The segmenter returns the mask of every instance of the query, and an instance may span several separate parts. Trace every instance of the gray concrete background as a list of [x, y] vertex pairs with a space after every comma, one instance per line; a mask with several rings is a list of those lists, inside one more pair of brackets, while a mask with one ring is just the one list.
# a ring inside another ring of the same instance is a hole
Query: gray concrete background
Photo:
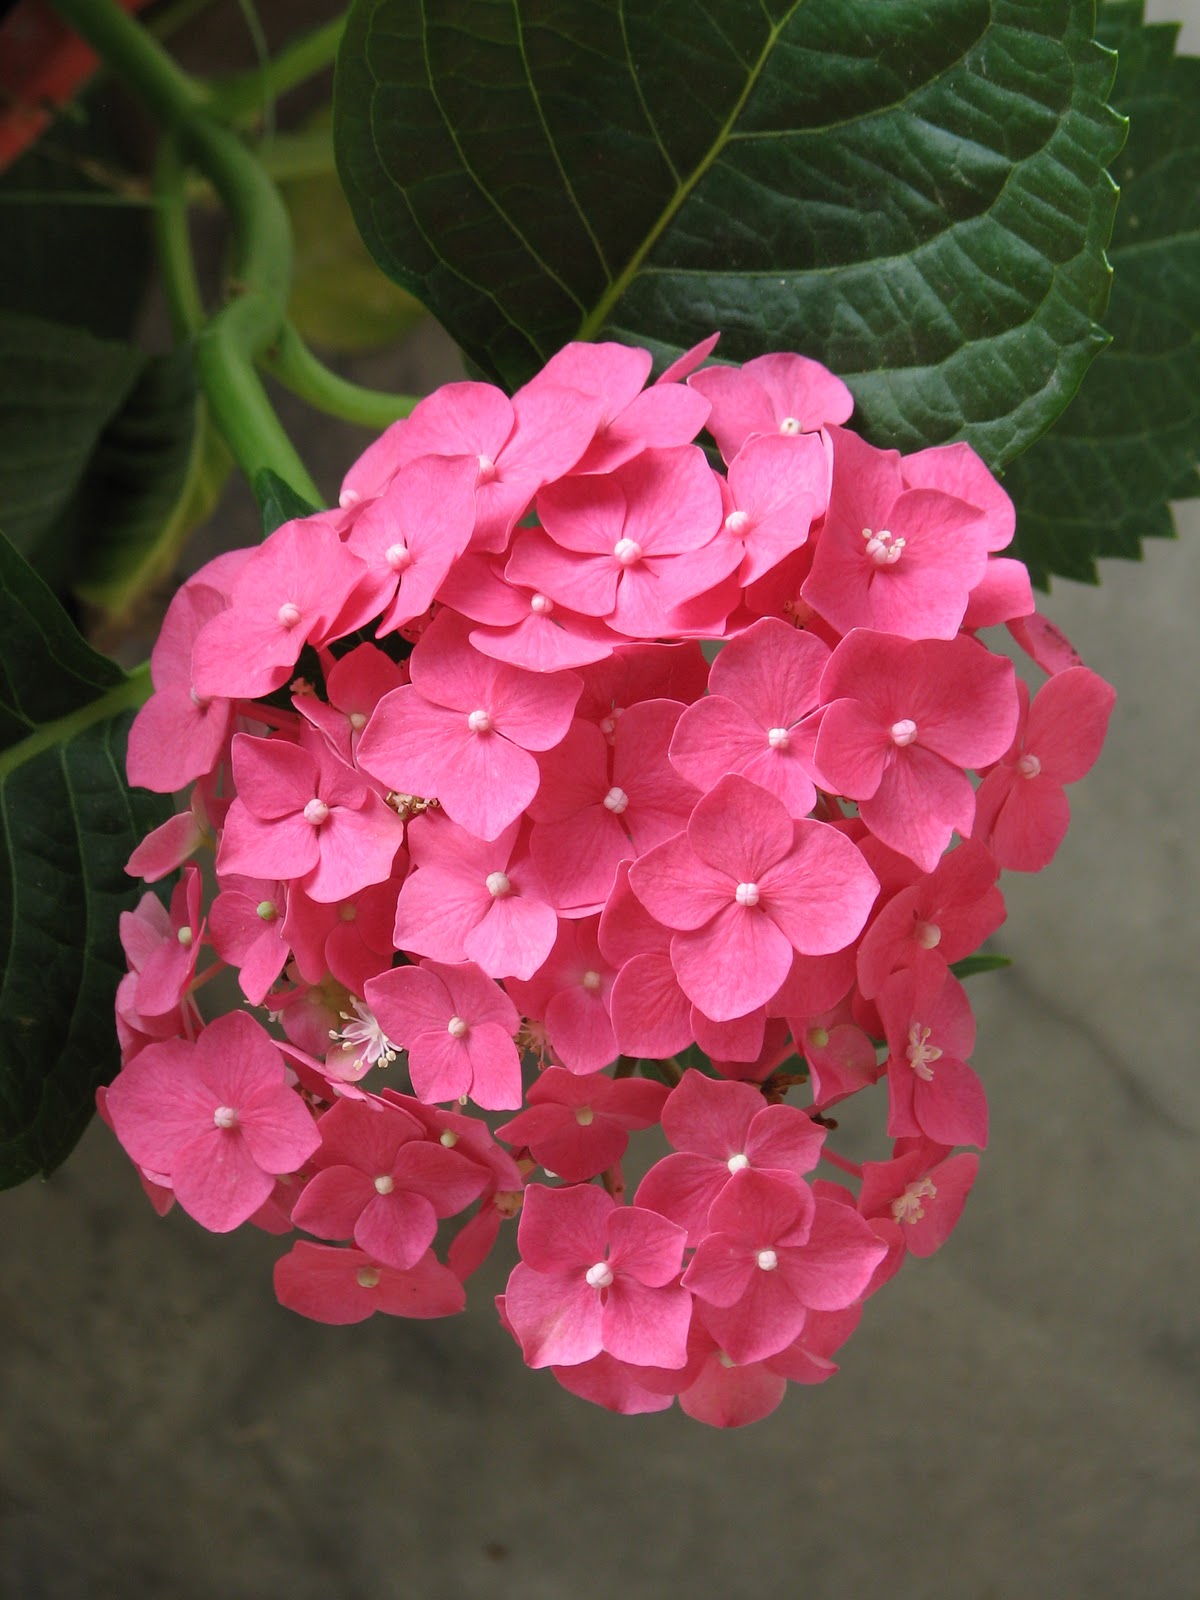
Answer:
[[[524, 1369], [489, 1307], [503, 1267], [482, 1274], [466, 1317], [431, 1325], [377, 1319], [346, 1331], [312, 1325], [277, 1308], [269, 1282], [278, 1243], [252, 1231], [216, 1239], [179, 1214], [157, 1219], [108, 1133], [96, 1125], [54, 1180], [4, 1195], [0, 1271], [0, 1595], [5, 1600], [392, 1600], [649, 1600], [678, 1593], [847, 1600], [887, 1593], [899, 1600], [1190, 1600], [1199, 1592], [1197, 1390], [1200, 1371], [1195, 1219], [1200, 1208], [1196, 953], [1200, 506], [1183, 508], [1179, 544], [1150, 544], [1144, 566], [1107, 563], [1100, 590], [1059, 583], [1045, 609], [1121, 693], [1109, 743], [1097, 771], [1072, 794], [1074, 829], [1048, 872], [1006, 882], [1011, 918], [996, 943], [1017, 964], [971, 986], [981, 1028], [975, 1063], [990, 1091], [994, 1136], [961, 1228], [937, 1259], [911, 1265], [872, 1303], [831, 1384], [793, 1392], [768, 1422], [734, 1434], [706, 1430], [674, 1412], [636, 1420], [607, 1416]], [[446, 351], [430, 330], [388, 370], [358, 371], [398, 388], [440, 368]], [[326, 424], [308, 422], [305, 449], [330, 481], [353, 447]], [[252, 536], [247, 507], [230, 503], [222, 532]], [[1200, 49], [1200, 6], [1189, 5], [1191, 49]]]

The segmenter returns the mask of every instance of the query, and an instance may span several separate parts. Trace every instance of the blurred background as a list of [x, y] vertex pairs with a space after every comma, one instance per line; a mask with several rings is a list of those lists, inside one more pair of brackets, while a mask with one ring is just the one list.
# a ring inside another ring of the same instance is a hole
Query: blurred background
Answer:
[[[1047, 873], [1006, 881], [1010, 920], [994, 943], [1015, 965], [971, 981], [980, 1034], [974, 1062], [991, 1096], [993, 1136], [962, 1224], [938, 1258], [912, 1263], [869, 1308], [835, 1378], [822, 1388], [793, 1390], [773, 1418], [739, 1433], [715, 1433], [674, 1412], [627, 1420], [583, 1404], [522, 1364], [490, 1305], [510, 1265], [502, 1247], [476, 1280], [465, 1316], [435, 1325], [381, 1319], [344, 1331], [310, 1324], [278, 1308], [270, 1284], [279, 1242], [249, 1229], [218, 1239], [178, 1213], [157, 1219], [113, 1138], [97, 1123], [54, 1178], [0, 1195], [0, 1595], [5, 1600], [378, 1600], [383, 1597], [513, 1600], [640, 1600], [683, 1593], [844, 1600], [885, 1593], [902, 1600], [1190, 1600], [1200, 1592], [1197, 1265], [1200, 1127], [1196, 961], [1200, 505], [1181, 507], [1179, 543], [1150, 541], [1143, 565], [1105, 562], [1099, 590], [1057, 581], [1044, 609], [1120, 695], [1102, 762], [1072, 794], [1073, 830]], [[417, 394], [462, 373], [452, 346], [426, 321], [385, 353], [332, 358], [359, 382]], [[368, 437], [281, 398], [286, 423], [321, 487], [331, 492]], [[180, 55], [197, 70], [255, 62], [242, 11], [218, 6], [175, 36]], [[184, 559], [189, 571], [215, 550], [258, 539], [258, 511], [237, 479]], [[281, 0], [258, 8], [272, 47], [335, 10], [316, 0]], [[1186, 18], [1183, 46], [1200, 53], [1200, 3], [1150, 1], [1151, 18]], [[165, 325], [161, 307], [149, 307], [146, 336]], [[149, 138], [130, 107], [130, 138]]]

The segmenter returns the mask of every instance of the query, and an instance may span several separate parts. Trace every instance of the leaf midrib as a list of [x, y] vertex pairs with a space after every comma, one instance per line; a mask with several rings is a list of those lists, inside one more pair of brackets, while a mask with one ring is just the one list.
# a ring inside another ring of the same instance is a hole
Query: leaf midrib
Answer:
[[42, 725], [0, 754], [0, 784], [21, 767], [48, 749], [66, 743], [88, 727], [143, 704], [152, 691], [150, 665], [147, 661], [134, 670], [122, 681], [75, 711]]

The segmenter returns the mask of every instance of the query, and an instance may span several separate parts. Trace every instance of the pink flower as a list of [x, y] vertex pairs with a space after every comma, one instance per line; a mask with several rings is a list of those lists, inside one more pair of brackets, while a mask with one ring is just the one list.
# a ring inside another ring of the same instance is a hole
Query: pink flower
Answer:
[[529, 752], [549, 749], [565, 735], [582, 683], [573, 672], [534, 674], [506, 665], [479, 653], [469, 642], [467, 621], [448, 611], [441, 614], [422, 637], [410, 659], [412, 683], [385, 696], [377, 706], [359, 745], [358, 760], [363, 769], [396, 791], [438, 799], [450, 817], [481, 839], [494, 840], [521, 815], [538, 790], [538, 763]]
[[599, 918], [560, 922], [554, 947], [537, 973], [529, 980], [507, 979], [508, 992], [526, 1016], [543, 1020], [546, 1039], [563, 1065], [572, 1073], [583, 1075], [595, 1074], [615, 1060], [618, 1050], [609, 1015], [609, 999], [615, 973], [600, 951], [597, 936]]
[[131, 784], [170, 794], [216, 767], [233, 723], [233, 707], [227, 698], [204, 698], [193, 686], [192, 657], [194, 643], [203, 626], [225, 609], [225, 595], [196, 578], [179, 589], [167, 611], [150, 659], [155, 692], [138, 712], [128, 734], [127, 769]]
[[367, 1252], [299, 1241], [274, 1267], [274, 1285], [279, 1304], [308, 1318], [334, 1326], [361, 1322], [377, 1312], [403, 1317], [427, 1319], [451, 1315], [465, 1308], [465, 1295], [460, 1281], [429, 1252], [406, 1271], [375, 1261]]
[[685, 831], [633, 862], [629, 884], [654, 918], [678, 931], [672, 941], [671, 958], [682, 989], [705, 1014], [718, 1022], [740, 1016], [771, 998], [789, 973], [794, 949], [806, 954], [825, 954], [842, 948], [858, 935], [875, 898], [878, 882], [851, 841], [826, 823], [792, 820], [780, 800], [739, 775], [724, 776], [696, 807]]
[[497, 1136], [518, 1150], [524, 1145], [541, 1165], [567, 1182], [583, 1182], [614, 1166], [625, 1154], [630, 1130], [649, 1128], [658, 1122], [668, 1092], [665, 1086], [645, 1079], [629, 1078], [616, 1081], [604, 1075], [594, 1075], [584, 1080], [560, 1067], [547, 1067], [526, 1095], [527, 1109], [497, 1130]]
[[981, 1083], [965, 1060], [975, 1045], [975, 1026], [969, 1002], [961, 984], [951, 975], [927, 968], [919, 972], [909, 968], [891, 975], [877, 999], [888, 1041], [889, 1135], [902, 1137], [919, 1135], [946, 1145], [969, 1144], [984, 1148], [987, 1142], [988, 1120], [986, 1099]]
[[518, 1244], [522, 1258], [511, 1274], [505, 1296], [507, 1314], [529, 1366], [576, 1365], [604, 1352], [633, 1365], [675, 1368], [684, 1366], [692, 1297], [678, 1284], [685, 1232], [651, 1211], [619, 1205], [601, 1189], [589, 1185], [556, 1190], [533, 1184], [527, 1189], [518, 1232]]
[[518, 1108], [522, 1101], [520, 1062], [514, 1040], [521, 1018], [509, 997], [472, 962], [448, 964], [425, 960], [418, 966], [395, 967], [367, 983], [365, 999], [389, 1037], [408, 1051], [410, 1076], [417, 1096], [424, 1102], [444, 1102], [468, 1096], [478, 1105], [489, 1110]]
[[211, 1232], [227, 1232], [248, 1219], [272, 1193], [276, 1174], [296, 1172], [322, 1143], [311, 1114], [289, 1086], [279, 1050], [260, 1025], [245, 1013], [235, 1011], [213, 1021], [193, 1044], [173, 1040], [147, 1046], [113, 1081], [106, 1100], [118, 1138], [137, 1165], [167, 1177], [181, 1207]]
[[806, 543], [811, 528], [826, 512], [829, 489], [829, 460], [824, 440], [816, 434], [792, 438], [770, 435], [750, 438], [730, 464], [724, 497], [725, 531], [742, 543], [743, 553], [737, 579], [743, 588], [755, 582]]
[[1001, 762], [986, 775], [976, 796], [975, 836], [987, 843], [1003, 869], [1038, 872], [1052, 860], [1069, 826], [1070, 810], [1064, 786], [1085, 776], [1099, 756], [1116, 696], [1112, 686], [1083, 666], [1067, 668], [1044, 682], [1031, 704], [1024, 684], [1018, 684], [1022, 712], [1014, 740]]
[[778, 434], [786, 438], [816, 431], [829, 424], [846, 422], [853, 410], [853, 398], [844, 383], [816, 361], [795, 354], [773, 353], [747, 361], [740, 368], [718, 365], [703, 369], [688, 379], [688, 386], [699, 391], [713, 406], [707, 425], [727, 463], [733, 461], [748, 439], [757, 434]]

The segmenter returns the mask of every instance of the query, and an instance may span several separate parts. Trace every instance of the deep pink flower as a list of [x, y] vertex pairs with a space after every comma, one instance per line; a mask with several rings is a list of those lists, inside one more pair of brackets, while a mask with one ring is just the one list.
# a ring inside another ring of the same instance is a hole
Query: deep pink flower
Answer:
[[547, 1041], [560, 1062], [572, 1073], [589, 1076], [614, 1062], [618, 1052], [609, 1013], [610, 996], [615, 973], [600, 951], [597, 939], [599, 917], [560, 922], [555, 944], [538, 972], [525, 982], [511, 977], [506, 981], [509, 994], [527, 1017], [541, 1019]]
[[630, 870], [630, 886], [655, 919], [677, 931], [670, 952], [681, 987], [706, 1015], [718, 1021], [738, 1017], [769, 1000], [787, 976], [794, 951], [821, 955], [843, 948], [861, 931], [879, 884], [852, 842], [827, 823], [793, 820], [777, 797], [739, 775], [726, 776], [697, 804], [685, 831], [636, 860]]
[[866, 1219], [885, 1218], [895, 1226], [906, 1250], [919, 1258], [931, 1257], [947, 1239], [960, 1218], [979, 1168], [979, 1156], [969, 1152], [949, 1154], [946, 1147], [924, 1139], [900, 1141], [890, 1161], [864, 1163], [858, 1209]]
[[619, 1162], [627, 1149], [629, 1130], [649, 1128], [658, 1122], [668, 1091], [666, 1086], [641, 1078], [614, 1080], [601, 1074], [582, 1079], [560, 1067], [546, 1068], [526, 1095], [527, 1109], [497, 1130], [497, 1136], [517, 1149], [524, 1145], [546, 1170], [571, 1183], [591, 1179]]
[[585, 1185], [557, 1190], [533, 1184], [526, 1191], [517, 1240], [522, 1258], [511, 1274], [505, 1296], [507, 1314], [529, 1366], [576, 1365], [604, 1352], [637, 1366], [683, 1367], [692, 1298], [678, 1283], [685, 1232], [651, 1211], [618, 1205], [603, 1189]]
[[118, 1138], [138, 1166], [167, 1176], [180, 1206], [211, 1232], [227, 1232], [248, 1219], [271, 1194], [277, 1174], [295, 1172], [315, 1151], [322, 1140], [312, 1116], [288, 1084], [280, 1051], [262, 1027], [244, 1012], [232, 1012], [213, 1021], [193, 1044], [175, 1040], [147, 1046], [113, 1081], [106, 1100]]
[[429, 1252], [407, 1270], [400, 1270], [372, 1259], [368, 1252], [300, 1241], [274, 1265], [274, 1288], [282, 1306], [317, 1321], [334, 1325], [346, 1325], [366, 1320], [376, 1312], [410, 1318], [429, 1319], [453, 1314], [464, 1309], [465, 1295], [460, 1281]]
[[821, 436], [810, 434], [795, 438], [767, 435], [750, 439], [730, 464], [724, 491], [725, 531], [742, 543], [743, 557], [736, 576], [743, 587], [751, 585], [806, 543], [811, 527], [824, 515], [828, 501], [830, 470], [827, 449]]
[[716, 365], [703, 369], [688, 379], [688, 384], [709, 399], [713, 408], [707, 424], [726, 462], [732, 462], [749, 438], [756, 434], [778, 434], [786, 438], [816, 431], [829, 424], [846, 422], [853, 410], [853, 398], [844, 383], [815, 360], [787, 353], [773, 353], [750, 360], [740, 367]]
[[196, 578], [179, 589], [169, 606], [151, 656], [151, 673], [155, 692], [139, 710], [128, 733], [127, 770], [131, 784], [170, 794], [216, 767], [232, 726], [233, 708], [228, 699], [203, 697], [193, 689], [192, 648], [201, 628], [225, 609], [225, 595]]
[[986, 1097], [978, 1077], [965, 1062], [975, 1043], [975, 1023], [965, 991], [956, 978], [929, 968], [918, 971], [910, 968], [894, 973], [884, 985], [877, 1001], [889, 1048], [887, 1071], [889, 1094], [888, 1133], [894, 1137], [923, 1136], [949, 1146], [968, 1143], [983, 1149], [987, 1144], [988, 1121]]

